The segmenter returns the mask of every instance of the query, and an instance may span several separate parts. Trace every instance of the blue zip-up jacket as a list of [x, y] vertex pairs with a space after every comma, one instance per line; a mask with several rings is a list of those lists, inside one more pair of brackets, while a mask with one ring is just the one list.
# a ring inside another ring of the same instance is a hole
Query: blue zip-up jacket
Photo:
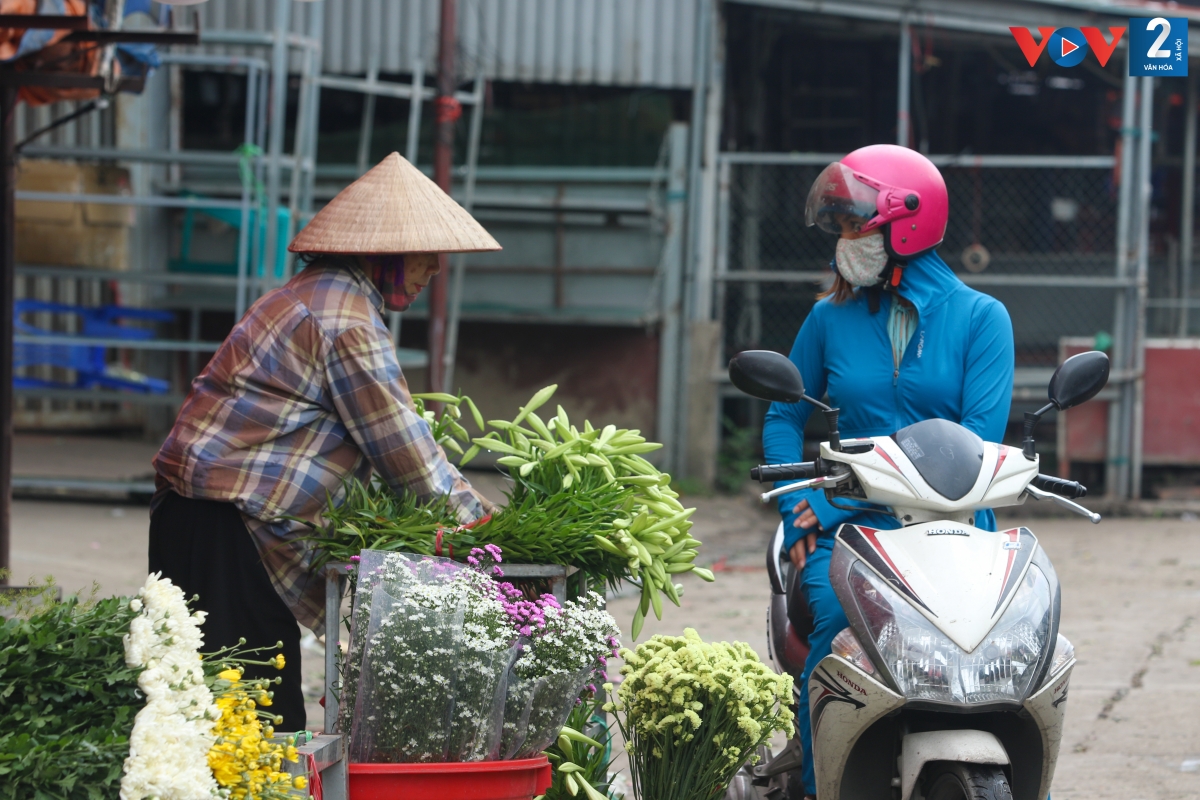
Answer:
[[[887, 328], [892, 295], [884, 291], [878, 313], [870, 314], [865, 291], [840, 305], [825, 299], [818, 302], [801, 327], [789, 357], [799, 368], [808, 395], [819, 398], [828, 393], [830, 405], [841, 409], [839, 429], [843, 438], [889, 435], [903, 427], [932, 417], [958, 422], [988, 442], [1001, 442], [1010, 411], [1014, 365], [1014, 341], [1010, 318], [1002, 303], [963, 284], [935, 251], [908, 262], [898, 292], [918, 310], [918, 326], [896, 370]], [[789, 549], [804, 533], [794, 526], [793, 507], [807, 498], [826, 535], [832, 535], [842, 523], [851, 522], [883, 529], [900, 527], [895, 518], [877, 511], [848, 512], [831, 506], [821, 490], [804, 490], [779, 497], [779, 508], [785, 522], [785, 543]], [[762, 431], [766, 463], [789, 463], [803, 460], [804, 425], [813, 409], [812, 405], [772, 403]], [[995, 530], [995, 518], [990, 510], [976, 516], [977, 526]]]

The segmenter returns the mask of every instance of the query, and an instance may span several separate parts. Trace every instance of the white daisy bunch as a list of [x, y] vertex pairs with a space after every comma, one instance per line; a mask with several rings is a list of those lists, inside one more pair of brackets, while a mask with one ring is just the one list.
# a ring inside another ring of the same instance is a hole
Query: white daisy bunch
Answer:
[[572, 708], [581, 703], [581, 694], [590, 698], [596, 691], [595, 679], [607, 680], [606, 668], [608, 658], [616, 655], [619, 631], [615, 619], [603, 608], [603, 598], [594, 591], [559, 605], [551, 595], [542, 595], [537, 624], [528, 627], [528, 639], [522, 642], [522, 653], [514, 665], [507, 692], [502, 750], [506, 757], [522, 757], [538, 753], [555, 740]]
[[346, 568], [351, 571], [353, 599], [352, 621], [348, 649], [341, 662], [340, 702], [338, 720], [338, 731], [350, 732], [353, 721], [364, 653], [376, 587], [385, 584], [392, 587], [390, 596], [403, 596], [410, 584], [443, 582], [452, 579], [460, 567], [447, 559], [433, 558], [385, 551], [363, 550], [360, 555], [352, 558], [355, 563]]
[[340, 662], [340, 691], [337, 730], [343, 733], [350, 733], [354, 715], [365, 642], [372, 606], [374, 589], [380, 583], [397, 581], [411, 576], [410, 572], [401, 566], [408, 560], [402, 555], [380, 551], [362, 551], [362, 555], [351, 558], [355, 563], [346, 567], [351, 574], [351, 590], [353, 597], [350, 636], [347, 650]]
[[[360, 576], [359, 597], [366, 582], [375, 583], [369, 605], [369, 627], [362, 645], [363, 654], [352, 729], [352, 756], [354, 760], [391, 763], [422, 761], [475, 761], [495, 756], [498, 746], [505, 674], [512, 659], [516, 634], [497, 596], [495, 584], [487, 575], [440, 558], [411, 561], [399, 554], [390, 554], [373, 570]], [[364, 604], [356, 597], [356, 627], [362, 624]]]
[[462, 625], [463, 611], [461, 606], [446, 610], [427, 609], [389, 593], [387, 584], [375, 587], [352, 723], [350, 760], [367, 763], [437, 762], [447, 761], [449, 720], [453, 705], [454, 665], [456, 653], [453, 629]]
[[477, 761], [494, 756], [499, 743], [499, 718], [503, 708], [503, 690], [506, 674], [515, 652], [516, 633], [498, 597], [495, 581], [478, 570], [468, 568], [458, 570], [453, 580], [439, 584], [418, 584], [407, 588], [405, 598], [409, 603], [436, 612], [445, 612], [462, 604], [462, 624], [451, 630], [455, 653], [453, 664], [453, 706], [448, 739], [448, 761]]
[[132, 620], [129, 632], [124, 638], [127, 665], [143, 668], [137, 681], [148, 702], [136, 715], [120, 790], [121, 800], [206, 800], [220, 793], [208, 763], [208, 754], [214, 740], [213, 728], [220, 713], [206, 684], [199, 650], [204, 640], [200, 628], [206, 614], [189, 611], [182, 590], [157, 574], [150, 575], [130, 607], [139, 614]]
[[[678, 800], [709, 795], [716, 786], [722, 790], [743, 763], [755, 757], [756, 750], [778, 729], [792, 736], [791, 676], [770, 671], [746, 643], [704, 643], [694, 629], [686, 629], [682, 637], [656, 635], [633, 651], [621, 649], [623, 681], [617, 691], [616, 700], [605, 705], [605, 710], [615, 712], [626, 742], [635, 792], [640, 797], [653, 797], [659, 800]], [[605, 684], [605, 690], [612, 692], [613, 684]]]
[[514, 667], [516, 674], [525, 679], [541, 677], [554, 674], [575, 674], [588, 671], [599, 673], [602, 679], [608, 678], [604, 672], [608, 657], [615, 655], [620, 631], [613, 617], [605, 610], [603, 597], [590, 590], [586, 595], [559, 605], [549, 603], [543, 607], [544, 625], [532, 630], [529, 644], [525, 646]]

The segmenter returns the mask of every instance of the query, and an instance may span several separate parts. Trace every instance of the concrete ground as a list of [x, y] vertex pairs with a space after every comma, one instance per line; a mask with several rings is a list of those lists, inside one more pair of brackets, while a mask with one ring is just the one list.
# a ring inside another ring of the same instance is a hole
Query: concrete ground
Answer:
[[[1062, 631], [1076, 645], [1078, 661], [1071, 687], [1065, 737], [1054, 786], [1055, 800], [1181, 800], [1200, 797], [1200, 586], [1200, 523], [1193, 518], [1135, 519], [1113, 517], [1094, 527], [1083, 519], [1026, 519], [1053, 560], [1063, 587]], [[104, 594], [133, 592], [144, 581], [148, 508], [114, 503], [18, 500], [13, 505], [14, 583], [52, 574], [65, 591], [86, 590], [96, 581]], [[766, 657], [765, 611], [769, 590], [762, 561], [775, 520], [748, 497], [698, 498], [695, 533], [704, 543], [701, 559], [717, 567], [717, 582], [710, 585], [686, 576], [682, 609], [667, 605], [663, 621], [648, 620], [642, 637], [694, 627], [707, 639], [743, 639]], [[322, 644], [309, 634], [304, 641], [306, 695], [315, 701], [322, 683]], [[636, 596], [612, 597], [609, 608], [624, 629], [630, 624]], [[502, 490], [498, 483], [477, 472], [469, 475], [497, 500]], [[57, 458], [47, 442], [38, 441], [40, 464]], [[320, 708], [310, 702], [310, 727], [320, 727]], [[116, 456], [103, 463], [109, 475], [122, 470]], [[135, 446], [126, 456], [130, 466], [146, 454]]]
[[152, 460], [157, 452], [158, 445], [141, 440], [91, 436], [80, 434], [57, 435], [26, 433], [18, 433], [13, 440], [13, 460], [14, 474], [18, 477], [84, 479], [116, 481], [153, 481], [154, 471]]

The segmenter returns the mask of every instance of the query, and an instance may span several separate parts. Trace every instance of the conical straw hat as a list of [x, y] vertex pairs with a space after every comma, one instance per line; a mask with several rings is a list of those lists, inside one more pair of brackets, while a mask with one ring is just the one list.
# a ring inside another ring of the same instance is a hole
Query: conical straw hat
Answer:
[[333, 198], [292, 241], [288, 249], [293, 252], [356, 254], [423, 252], [453, 253], [501, 250], [501, 246], [471, 215], [427, 177], [397, 153], [393, 153]]

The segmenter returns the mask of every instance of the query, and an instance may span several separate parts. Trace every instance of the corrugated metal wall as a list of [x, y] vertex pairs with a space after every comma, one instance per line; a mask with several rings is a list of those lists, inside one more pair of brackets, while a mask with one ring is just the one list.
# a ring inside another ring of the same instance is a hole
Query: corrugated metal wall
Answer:
[[[691, 86], [696, 0], [458, 0], [461, 74], [472, 75], [481, 60], [488, 78], [516, 81], [685, 88]], [[435, 68], [439, 0], [324, 0], [324, 72], [362, 75], [366, 71], [367, 35], [374, 19], [379, 19], [382, 31], [381, 72], [410, 72], [417, 57], [424, 60], [427, 73]], [[271, 30], [274, 4], [271, 0], [212, 0], [198, 7], [205, 29]], [[297, 2], [292, 5], [292, 28], [299, 33], [313, 6]]]

